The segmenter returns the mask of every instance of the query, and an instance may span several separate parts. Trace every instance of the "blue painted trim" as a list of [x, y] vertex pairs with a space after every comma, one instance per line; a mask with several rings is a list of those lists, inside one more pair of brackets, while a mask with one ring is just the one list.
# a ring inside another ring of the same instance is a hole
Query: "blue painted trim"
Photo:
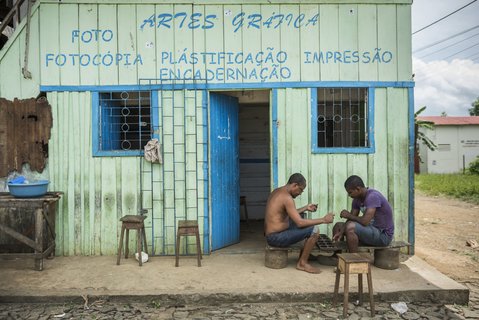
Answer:
[[159, 111], [158, 95], [158, 91], [152, 91], [150, 92], [151, 96], [150, 108], [152, 116], [152, 122], [151, 126], [153, 130], [152, 138], [157, 138], [160, 142], [159, 129], [159, 113], [154, 111]]
[[370, 87], [368, 90], [368, 127], [369, 125], [368, 132], [368, 138], [370, 147], [366, 149], [370, 149], [371, 150], [367, 153], [375, 153], [375, 123], [374, 121], [375, 117], [374, 113], [375, 109], [375, 88]]
[[[99, 95], [102, 90], [92, 91], [91, 98], [92, 96], [92, 157], [136, 157], [145, 155], [143, 150], [108, 150], [108, 151], [100, 149], [100, 137], [99, 128], [100, 124], [99, 113], [100, 106], [99, 99]], [[158, 105], [158, 95], [157, 91], [152, 91], [150, 99], [151, 100], [151, 104], [150, 108], [157, 107]], [[157, 125], [159, 122], [158, 116], [154, 116], [152, 126]], [[121, 90], [115, 90], [118, 91], [123, 91]], [[159, 135], [156, 137], [159, 138]]]
[[202, 100], [203, 130], [203, 157], [204, 165], [203, 169], [204, 181], [204, 193], [205, 197], [204, 206], [203, 236], [203, 252], [208, 255], [210, 251], [210, 236], [209, 225], [210, 221], [209, 216], [209, 198], [210, 200], [209, 191], [209, 174], [208, 176], [209, 169], [208, 138], [208, 91], [204, 90], [202, 94]]
[[270, 163], [270, 160], [268, 159], [239, 159], [239, 163], [244, 164], [251, 164], [266, 163]]
[[315, 154], [343, 154], [347, 153], [352, 154], [368, 154], [375, 153], [374, 124], [375, 91], [375, 87], [368, 87], [368, 111], [367, 115], [368, 127], [368, 141], [369, 147], [346, 147], [342, 148], [340, 147], [328, 148], [318, 147], [317, 134], [317, 107], [316, 109], [317, 101], [317, 88], [311, 88], [311, 127], [311, 152]]
[[409, 197], [408, 220], [408, 241], [411, 245], [409, 254], [414, 255], [415, 249], [415, 217], [414, 213], [415, 207], [415, 200], [414, 196], [415, 192], [414, 173], [414, 162], [415, 132], [414, 109], [414, 91], [412, 87], [408, 91], [409, 131]]
[[272, 164], [273, 182], [273, 189], [276, 189], [278, 186], [278, 130], [277, 126], [278, 116], [277, 112], [278, 105], [277, 90], [273, 89], [272, 92], [272, 117], [271, 121], [272, 129], [272, 143], [273, 151], [272, 149], [273, 157], [272, 155], [273, 160]]
[[414, 82], [408, 81], [399, 81], [397, 82], [391, 81], [328, 81], [324, 82], [312, 81], [306, 81], [302, 82], [278, 82], [256, 83], [217, 83], [213, 84], [209, 83], [187, 83], [183, 85], [173, 84], [149, 85], [116, 85], [94, 86], [93, 85], [65, 86], [60, 85], [56, 86], [40, 86], [40, 90], [45, 92], [62, 91], [71, 91], [75, 92], [84, 91], [120, 91], [125, 90], [129, 91], [148, 90], [163, 90], [186, 89], [192, 90], [231, 89], [255, 89], [262, 88], [266, 89], [281, 88], [297, 88], [320, 87], [389, 87], [410, 88], [414, 87]]
[[317, 88], [312, 88], [310, 89], [311, 95], [310, 105], [311, 111], [311, 152], [315, 154], [315, 149], [317, 149], [318, 141], [317, 126], [317, 122], [316, 120], [318, 115], [317, 112]]
[[92, 98], [92, 156], [94, 156], [98, 155], [99, 151], [99, 129], [98, 127], [100, 123], [99, 118], [99, 93], [97, 92], [92, 92], [91, 96]]

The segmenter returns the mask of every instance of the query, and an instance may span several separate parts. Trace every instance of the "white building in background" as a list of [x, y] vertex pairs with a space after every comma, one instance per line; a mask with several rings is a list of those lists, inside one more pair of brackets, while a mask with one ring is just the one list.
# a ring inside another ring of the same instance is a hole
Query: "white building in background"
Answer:
[[420, 144], [419, 151], [421, 159], [420, 170], [421, 173], [452, 173], [463, 172], [463, 170], [468, 168], [469, 164], [479, 156], [479, 116], [456, 117], [430, 116], [417, 117], [419, 120], [434, 122], [435, 126], [433, 130], [424, 129], [420, 129], [437, 145], [437, 149], [433, 151], [429, 150], [425, 145]]

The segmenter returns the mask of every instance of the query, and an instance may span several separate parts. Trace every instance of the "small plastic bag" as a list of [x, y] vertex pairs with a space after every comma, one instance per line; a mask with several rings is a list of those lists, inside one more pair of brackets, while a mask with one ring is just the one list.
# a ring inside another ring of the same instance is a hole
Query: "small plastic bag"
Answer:
[[391, 306], [395, 311], [401, 314], [407, 312], [408, 308], [405, 302], [400, 302], [396, 303], [392, 303]]
[[[142, 263], [144, 263], [148, 261], [148, 254], [142, 251], [141, 254]], [[135, 254], [135, 258], [138, 262], [139, 260], [139, 256], [137, 251]]]

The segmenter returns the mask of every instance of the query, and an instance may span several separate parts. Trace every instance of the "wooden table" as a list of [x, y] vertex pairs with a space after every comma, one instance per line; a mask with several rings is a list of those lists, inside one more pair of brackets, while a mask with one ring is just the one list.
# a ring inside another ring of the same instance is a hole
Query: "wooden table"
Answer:
[[43, 271], [43, 259], [51, 255], [53, 258], [55, 247], [55, 224], [56, 202], [60, 199], [62, 192], [49, 192], [43, 196], [31, 198], [17, 198], [5, 192], [0, 192], [0, 208], [9, 209], [15, 208], [20, 213], [34, 214], [34, 240], [4, 224], [0, 223], [0, 231], [10, 236], [33, 249], [34, 253], [4, 253], [0, 255], [14, 258], [23, 257], [33, 257], [35, 260], [35, 270]]

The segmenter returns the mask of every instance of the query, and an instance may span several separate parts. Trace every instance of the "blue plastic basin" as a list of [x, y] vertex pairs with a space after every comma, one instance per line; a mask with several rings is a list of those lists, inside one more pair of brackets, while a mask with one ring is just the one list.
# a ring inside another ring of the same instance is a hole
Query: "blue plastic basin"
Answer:
[[47, 180], [41, 180], [28, 183], [15, 183], [9, 182], [8, 187], [11, 195], [22, 198], [37, 197], [45, 195], [47, 192], [49, 181]]

